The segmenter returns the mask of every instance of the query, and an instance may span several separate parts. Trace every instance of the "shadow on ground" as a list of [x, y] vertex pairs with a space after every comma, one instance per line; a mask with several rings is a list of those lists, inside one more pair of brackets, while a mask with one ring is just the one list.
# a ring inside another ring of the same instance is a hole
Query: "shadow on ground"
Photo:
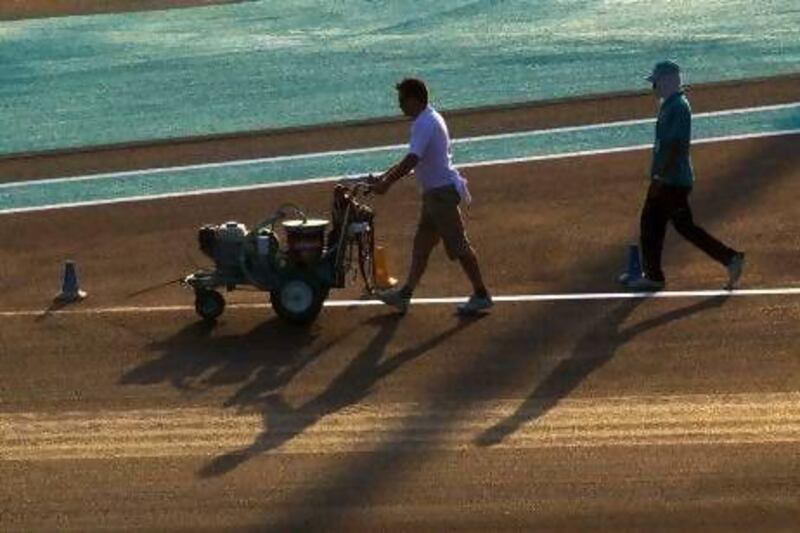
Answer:
[[200, 391], [219, 386], [247, 383], [245, 390], [250, 388], [262, 391], [274, 390], [284, 386], [307, 365], [330, 349], [356, 329], [355, 325], [333, 338], [324, 342], [318, 342], [319, 334], [313, 325], [306, 327], [290, 325], [277, 318], [272, 318], [243, 335], [213, 335], [215, 324], [201, 321], [189, 324], [167, 340], [150, 343], [149, 349], [162, 355], [127, 372], [119, 382], [124, 385], [150, 385], [162, 383], [169, 383], [178, 389], [186, 391]]
[[[150, 343], [149, 348], [161, 356], [128, 371], [120, 380], [121, 385], [153, 385], [167, 383], [186, 393], [202, 392], [217, 387], [235, 387], [232, 394], [223, 406], [261, 414], [264, 420], [264, 431], [248, 448], [232, 451], [214, 459], [197, 473], [201, 477], [216, 477], [231, 471], [250, 458], [275, 449], [299, 435], [326, 416], [358, 403], [368, 396], [375, 384], [405, 364], [429, 352], [446, 340], [485, 316], [457, 320], [454, 324], [414, 346], [390, 354], [389, 346], [402, 320], [401, 315], [390, 313], [375, 316], [349, 326], [335, 337], [323, 340], [319, 324], [302, 327], [287, 324], [276, 317], [241, 335], [220, 335], [215, 332], [215, 324], [201, 321], [189, 324], [168, 339]], [[290, 406], [282, 395], [282, 389], [307, 366], [357, 330], [367, 340], [348, 364], [321, 392], [298, 407]]]
[[[537, 341], [536, 332], [553, 321], [548, 316], [553, 307], [537, 307], [519, 314], [502, 339], [490, 338], [484, 346], [476, 346], [477, 356], [470, 359], [470, 364], [435, 388], [439, 391], [468, 390], [468, 394], [459, 395], [460, 410], [465, 413], [478, 402], [501, 396], [512, 377], [524, 372], [537, 383], [528, 398], [515, 414], [483, 431], [476, 439], [485, 445], [500, 441], [522, 424], [544, 413], [576, 387], [592, 372], [607, 362], [624, 343], [643, 332], [723, 304], [725, 299], [713, 298], [621, 330], [620, 325], [643, 301], [626, 301], [600, 320], [584, 314], [577, 321], [567, 313], [560, 313], [569, 325], [557, 324], [567, 336], [577, 331], [586, 331], [570, 357], [546, 375], [543, 382], [537, 372], [543, 347]], [[261, 527], [269, 532], [301, 527], [306, 531], [340, 529], [348, 518], [348, 510], [369, 505], [369, 495], [378, 493], [397, 476], [411, 468], [419, 468], [427, 455], [424, 446], [397, 446], [399, 442], [413, 439], [413, 428], [435, 420], [425, 420], [440, 407], [441, 399], [432, 397], [423, 413], [410, 415], [406, 423], [382, 447], [370, 454], [359, 454], [344, 462], [334, 475], [326, 476], [317, 490], [298, 489], [281, 514], [267, 516]], [[778, 138], [764, 142], [758, 149], [737, 153], [737, 164], [717, 177], [724, 186], [700, 191], [692, 200], [700, 226], [724, 217], [739, 216], [743, 209], [762, 198], [774, 186], [792, 177], [800, 157], [791, 140]], [[559, 288], [565, 292], [578, 292], [596, 289], [597, 279], [614, 280], [621, 263], [620, 257], [603, 256], [579, 259], [572, 268], [579, 272], [594, 272], [593, 278], [585, 283], [566, 282]], [[581, 357], [582, 351], [603, 334], [612, 340], [601, 355], [590, 360]], [[523, 353], [502, 353], [496, 346], [513, 345], [526, 339], [531, 348]], [[747, 251], [748, 247], [726, 235], [720, 235], [722, 240]], [[787, 209], [786, 201], [778, 201], [774, 209]], [[449, 428], [445, 423], [438, 429], [443, 435]]]
[[557, 405], [559, 401], [567, 397], [586, 377], [612, 359], [618, 349], [642, 333], [723, 305], [729, 296], [718, 296], [668, 312], [625, 328], [621, 328], [625, 321], [645, 300], [626, 300], [611, 311], [590, 324], [586, 333], [577, 343], [571, 354], [559, 363], [540, 383], [512, 415], [489, 428], [475, 439], [475, 443], [481, 446], [489, 446], [497, 444], [513, 433], [523, 425], [542, 416]]
[[247, 448], [230, 452], [215, 459], [200, 470], [199, 477], [214, 477], [228, 473], [250, 458], [275, 449], [299, 435], [326, 416], [358, 403], [366, 398], [375, 384], [405, 364], [427, 353], [443, 342], [483, 317], [483, 315], [468, 319], [458, 320], [455, 324], [417, 345], [387, 357], [387, 349], [398, 328], [401, 318], [395, 314], [376, 316], [364, 322], [362, 326], [372, 327], [375, 331], [371, 339], [340, 374], [334, 378], [324, 391], [296, 408], [288, 405], [278, 393], [270, 393], [272, 388], [256, 380], [244, 387], [225, 404], [243, 407], [254, 407], [263, 414], [265, 431]]

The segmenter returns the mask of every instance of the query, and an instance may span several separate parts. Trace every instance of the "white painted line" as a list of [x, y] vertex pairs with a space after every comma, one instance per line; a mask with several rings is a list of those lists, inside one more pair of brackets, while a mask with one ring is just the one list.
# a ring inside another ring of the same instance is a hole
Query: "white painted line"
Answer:
[[[668, 291], [654, 292], [625, 292], [501, 295], [493, 296], [494, 303], [520, 303], [578, 301], [606, 301], [636, 299], [702, 298], [723, 296], [740, 297], [769, 296], [800, 296], [800, 287], [722, 290]], [[126, 306], [95, 308], [84, 308], [78, 307], [57, 309], [49, 312], [42, 310], [16, 310], [0, 311], [0, 317], [10, 318], [17, 317], [39, 317], [47, 314], [58, 315], [89, 315], [179, 312], [194, 311], [193, 305], [167, 305], [163, 306]], [[382, 302], [372, 299], [358, 299], [354, 300], [327, 300], [324, 307], [349, 307], [382, 306]], [[412, 298], [411, 305], [431, 305], [456, 304], [465, 302], [468, 297], [439, 297], [435, 298]], [[236, 303], [227, 305], [225, 309], [261, 309], [269, 307], [266, 303]]]
[[707, 112], [697, 113], [692, 116], [696, 117], [710, 117], [725, 116], [758, 112], [764, 112], [788, 109], [800, 107], [800, 101], [787, 103], [763, 106], [756, 106], [744, 108], [739, 108]]
[[[408, 144], [396, 144], [363, 148], [317, 152], [218, 162], [114, 172], [68, 177], [0, 183], [0, 189], [31, 184], [47, 184], [67, 182], [87, 181], [108, 178], [149, 175], [196, 170], [243, 166], [297, 160], [370, 153], [404, 149]], [[592, 130], [651, 123], [655, 123], [655, 118], [645, 118], [592, 124], [515, 132], [500, 134], [460, 138], [451, 140], [453, 144], [458, 144], [552, 134]], [[800, 107], [800, 101], [792, 103], [764, 106], [732, 109], [694, 114], [694, 118], [716, 117], [782, 110]]]
[[243, 166], [288, 161], [302, 159], [313, 159], [341, 155], [347, 155], [377, 152], [406, 148], [408, 144], [400, 144], [347, 150], [320, 152], [250, 159], [197, 164], [169, 167], [164, 167], [77, 176], [2, 183], [0, 189], [24, 185], [47, 184], [70, 182], [90, 181], [99, 179], [135, 176], [142, 176], [196, 170]]
[[[456, 166], [460, 168], [478, 168], [478, 167], [552, 160], [618, 153], [622, 153], [639, 150], [652, 149], [653, 143], [635, 145], [571, 152], [560, 154], [558, 153], [534, 156], [482, 161]], [[787, 136], [800, 134], [800, 129], [781, 130], [772, 132], [767, 132], [715, 137], [693, 140], [691, 145], [697, 145], [753, 139]]]
[[[227, 187], [128, 197], [27, 207], [0, 210], [0, 215], [102, 205], [186, 197], [247, 191], [336, 182], [358, 177], [363, 174], [357, 174], [265, 183], [233, 187]], [[460, 169], [499, 165], [563, 159], [628, 152], [653, 148], [651, 143], [638, 145], [589, 150], [485, 161], [455, 165]], [[778, 131], [708, 138], [692, 141], [694, 145], [796, 135], [800, 134], [800, 128]], [[40, 183], [34, 181], [26, 183], [33, 184]]]
[[[579, 293], [551, 294], [508, 295], [504, 296], [493, 296], [493, 301], [497, 303], [555, 302], [560, 301], [618, 300], [631, 299], [645, 299], [654, 298], [658, 299], [673, 298], [696, 298], [726, 296], [777, 296], [800, 295], [800, 287], [794, 288], [760, 289], [713, 290], [642, 292]], [[412, 299], [412, 304], [452, 304], [465, 302], [467, 297], [447, 297], [439, 298]], [[354, 305], [357, 301], [350, 301], [330, 302], [332, 306], [339, 306]]]
[[[589, 131], [599, 129], [646, 124], [655, 124], [656, 118], [644, 118], [593, 124], [537, 130], [533, 130], [491, 135], [452, 139], [453, 144], [481, 141], [506, 139], [582, 131]], [[757, 112], [767, 112], [800, 107], [800, 102], [757, 107], [733, 109], [711, 112], [698, 113], [693, 115], [693, 119], [745, 114]]]

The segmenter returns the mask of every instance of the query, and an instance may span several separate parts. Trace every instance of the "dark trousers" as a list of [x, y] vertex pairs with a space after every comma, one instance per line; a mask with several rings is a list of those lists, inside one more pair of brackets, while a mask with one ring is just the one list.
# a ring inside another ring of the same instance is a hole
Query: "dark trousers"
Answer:
[[641, 243], [644, 275], [654, 281], [665, 281], [661, 265], [662, 252], [667, 223], [671, 221], [679, 234], [721, 264], [727, 265], [737, 252], [723, 244], [694, 223], [688, 200], [691, 189], [667, 185], [654, 181], [650, 186], [645, 204], [641, 214]]

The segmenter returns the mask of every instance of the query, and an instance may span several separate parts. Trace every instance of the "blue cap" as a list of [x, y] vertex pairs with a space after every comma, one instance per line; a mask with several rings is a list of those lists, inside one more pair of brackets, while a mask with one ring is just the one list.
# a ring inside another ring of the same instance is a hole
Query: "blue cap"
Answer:
[[653, 82], [660, 77], [664, 75], [680, 73], [681, 71], [679, 65], [673, 61], [669, 60], [665, 60], [657, 63], [653, 68], [652, 73], [648, 76], [646, 78], [648, 81]]

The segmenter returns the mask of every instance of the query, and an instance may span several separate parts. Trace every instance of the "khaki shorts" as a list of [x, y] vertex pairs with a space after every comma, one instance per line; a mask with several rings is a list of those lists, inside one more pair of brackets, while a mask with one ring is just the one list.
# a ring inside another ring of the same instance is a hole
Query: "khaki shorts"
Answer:
[[447, 186], [426, 191], [422, 197], [422, 208], [414, 243], [414, 250], [420, 252], [434, 247], [442, 239], [448, 256], [452, 260], [458, 259], [469, 252], [471, 246], [465, 230], [459, 206], [460, 196], [455, 187]]

